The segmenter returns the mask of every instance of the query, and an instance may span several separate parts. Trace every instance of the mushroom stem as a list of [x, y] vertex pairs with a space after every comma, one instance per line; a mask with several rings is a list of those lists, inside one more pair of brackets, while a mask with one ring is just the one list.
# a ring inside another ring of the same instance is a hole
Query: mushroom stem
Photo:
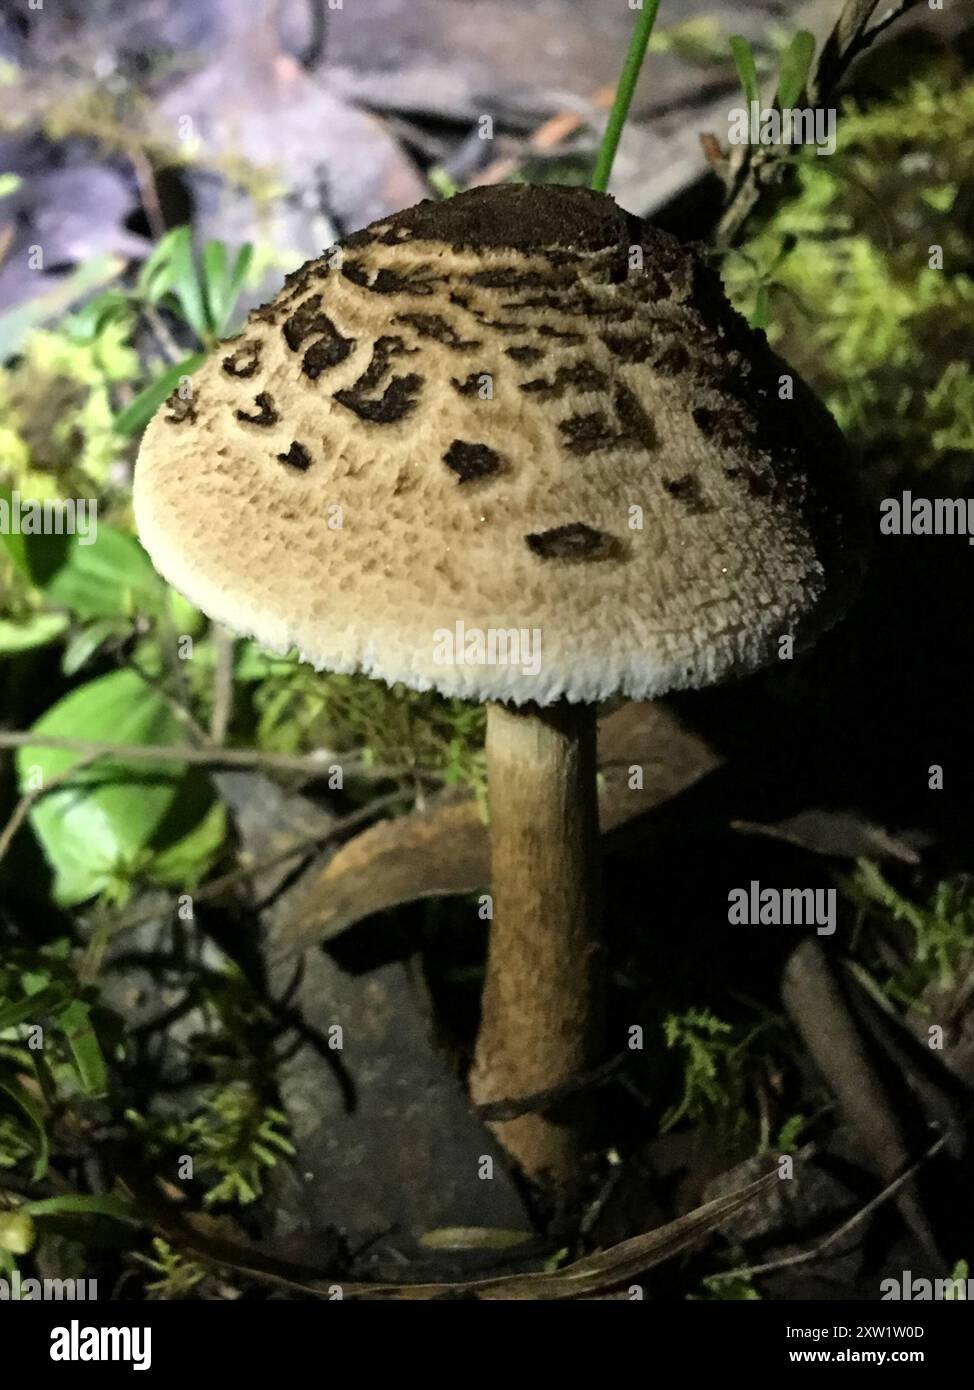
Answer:
[[[599, 946], [599, 847], [596, 769], [596, 707], [563, 702], [549, 707], [490, 705], [486, 722], [493, 910], [480, 1029], [471, 1076], [471, 1093], [475, 1103], [513, 1101], [562, 1086], [590, 1068], [599, 1057], [601, 1038], [601, 964]], [[542, 1184], [565, 1188], [577, 1175], [588, 1105], [582, 1093], [544, 1109], [491, 1123], [497, 1138], [527, 1176]]]

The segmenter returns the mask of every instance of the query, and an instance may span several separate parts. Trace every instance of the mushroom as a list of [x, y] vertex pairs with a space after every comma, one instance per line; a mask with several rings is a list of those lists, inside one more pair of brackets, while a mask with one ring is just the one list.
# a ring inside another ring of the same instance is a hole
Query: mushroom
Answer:
[[848, 470], [841, 435], [828, 413], [726, 301], [718, 278], [689, 248], [619, 209], [610, 197], [575, 187], [487, 186], [385, 217], [287, 278], [284, 289], [150, 423], [139, 454], [133, 494], [139, 535], [159, 571], [209, 616], [277, 651], [296, 650], [319, 670], [354, 672], [486, 703], [493, 909], [481, 1025], [470, 1082], [477, 1103], [516, 1102], [493, 1110], [495, 1132], [530, 1179], [564, 1186], [577, 1175], [588, 1103], [576, 1083], [602, 1054], [595, 731], [598, 703], [617, 696], [643, 700], [746, 673], [778, 656], [785, 637], [798, 649], [837, 618], [859, 567], [849, 531]]

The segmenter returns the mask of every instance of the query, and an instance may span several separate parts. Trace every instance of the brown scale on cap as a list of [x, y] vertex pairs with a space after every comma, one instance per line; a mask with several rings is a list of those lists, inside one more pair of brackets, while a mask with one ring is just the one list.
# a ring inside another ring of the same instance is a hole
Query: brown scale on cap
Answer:
[[[414, 372], [398, 375], [392, 374], [391, 363], [395, 357], [417, 351], [408, 347], [401, 336], [382, 336], [375, 341], [369, 365], [360, 377], [347, 389], [336, 391], [334, 399], [361, 419], [376, 424], [390, 424], [403, 418], [415, 408], [419, 391], [423, 384], [423, 377]], [[372, 394], [382, 386], [381, 395]]]
[[429, 267], [424, 264], [415, 269], [413, 273], [406, 274], [387, 268], [381, 268], [371, 277], [368, 269], [360, 262], [348, 261], [343, 265], [342, 274], [358, 287], [380, 295], [398, 295], [406, 293], [413, 295], [428, 296], [434, 294], [436, 285], [441, 278], [429, 276]]
[[222, 369], [226, 374], [237, 377], [246, 378], [253, 376], [259, 366], [261, 346], [259, 341], [244, 342], [229, 355], [224, 357], [222, 361]]
[[234, 418], [239, 421], [265, 428], [275, 425], [281, 419], [269, 394], [265, 392], [259, 392], [254, 399], [256, 410], [248, 412], [238, 408], [234, 413]]
[[544, 350], [529, 345], [508, 347], [504, 350], [506, 356], [519, 363], [534, 363], [544, 359], [545, 354]]
[[681, 477], [671, 479], [663, 478], [663, 485], [667, 492], [673, 497], [683, 502], [690, 511], [700, 512], [708, 509], [708, 505], [702, 494], [699, 481], [690, 474], [686, 474]]
[[537, 326], [538, 336], [544, 338], [556, 338], [566, 345], [585, 342], [585, 335], [574, 331], [559, 329], [547, 324], [541, 324]]
[[[829, 620], [857, 566], [843, 548], [847, 490], [842, 439], [827, 413], [796, 378], [793, 400], [780, 400], [778, 377], [787, 369], [727, 303], [717, 277], [693, 252], [588, 190], [517, 185], [482, 189], [405, 210], [346, 239], [339, 274], [331, 252], [293, 275], [276, 301], [251, 315], [239, 345], [200, 368], [189, 407], [170, 408], [146, 432], [136, 475], [137, 518], [144, 542], [162, 572], [209, 613], [277, 648], [295, 646], [319, 666], [369, 672], [453, 694], [540, 701], [650, 695], [750, 668], [774, 654], [780, 632], [811, 635]], [[433, 662], [433, 633], [462, 617], [469, 627], [541, 628], [545, 655], [538, 676], [498, 667], [442, 667]], [[342, 507], [342, 528], [328, 526], [329, 508]], [[178, 449], [166, 424], [182, 414]], [[630, 269], [634, 245], [641, 248], [643, 269]]]
[[485, 444], [455, 440], [443, 456], [443, 460], [456, 475], [461, 483], [479, 481], [496, 475], [503, 467], [502, 459], [498, 453]]
[[481, 345], [481, 339], [465, 339], [455, 327], [439, 314], [425, 314], [409, 313], [396, 315], [395, 323], [412, 326], [421, 338], [432, 339], [456, 350], [469, 350], [477, 348]]
[[483, 387], [484, 381], [490, 374], [485, 371], [472, 372], [462, 381], [451, 377], [451, 386], [461, 395], [479, 395]]
[[582, 360], [572, 365], [558, 367], [552, 379], [536, 379], [520, 383], [519, 388], [522, 392], [532, 393], [542, 400], [560, 400], [569, 393], [604, 392], [609, 384], [606, 374], [589, 361]]
[[277, 455], [278, 460], [292, 468], [305, 472], [311, 465], [311, 457], [307, 449], [298, 441], [292, 441], [288, 451]]
[[658, 447], [658, 439], [653, 422], [631, 389], [619, 382], [612, 393], [614, 410], [611, 417], [603, 410], [571, 416], [559, 423], [565, 447], [569, 452], [584, 456], [597, 452], [616, 452], [624, 448], [637, 452], [652, 450]]
[[525, 540], [530, 550], [543, 559], [586, 560], [605, 558], [618, 551], [619, 545], [614, 539], [583, 523], [572, 523], [543, 532], [525, 535]]
[[165, 423], [181, 425], [195, 423], [197, 417], [193, 395], [184, 396], [177, 391], [168, 397], [165, 403], [165, 412], [161, 417]]

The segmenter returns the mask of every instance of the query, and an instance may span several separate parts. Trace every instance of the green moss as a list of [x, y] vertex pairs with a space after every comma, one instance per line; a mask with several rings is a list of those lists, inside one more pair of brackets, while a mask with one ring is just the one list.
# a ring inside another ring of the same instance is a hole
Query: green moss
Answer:
[[750, 1046], [764, 1025], [743, 1029], [734, 1027], [707, 1009], [691, 1008], [681, 1015], [671, 1014], [665, 1019], [664, 1032], [667, 1047], [680, 1055], [683, 1073], [682, 1098], [662, 1117], [661, 1130], [665, 1133], [683, 1120], [713, 1124], [736, 1133], [746, 1127], [748, 1119], [749, 1074], [751, 1070]]
[[14, 1113], [0, 1113], [0, 1170], [17, 1168], [22, 1165], [26, 1167], [27, 1161], [32, 1158], [34, 1150], [26, 1123]]
[[866, 110], [850, 100], [838, 113], [836, 154], [828, 159], [806, 150], [798, 157], [795, 187], [744, 248], [726, 257], [724, 279], [739, 308], [750, 314], [764, 286], [771, 304], [770, 340], [819, 391], [861, 454], [867, 491], [882, 496], [893, 479], [929, 473], [938, 488], [967, 488], [974, 479], [974, 377], [968, 365], [974, 336], [974, 231], [965, 210], [970, 198], [969, 171], [974, 165], [974, 85], [945, 64]]
[[154, 1277], [147, 1282], [145, 1288], [146, 1298], [152, 1301], [164, 1301], [179, 1300], [202, 1296], [197, 1287], [208, 1277], [206, 1267], [174, 1250], [165, 1240], [157, 1237], [152, 1240], [152, 1256], [139, 1255], [135, 1257]]
[[885, 921], [903, 924], [909, 929], [908, 950], [900, 967], [887, 972], [882, 984], [890, 997], [904, 1007], [917, 1007], [928, 988], [950, 991], [974, 956], [974, 894], [965, 879], [945, 879], [934, 884], [919, 898], [911, 897], [894, 886], [872, 860], [860, 860], [854, 873], [843, 882], [844, 891], [872, 923], [882, 928]]
[[281, 1111], [267, 1103], [257, 1087], [247, 1081], [240, 1080], [212, 1088], [197, 1109], [188, 1118], [163, 1122], [130, 1113], [128, 1117], [142, 1137], [146, 1149], [156, 1157], [189, 1154], [193, 1159], [195, 1176], [211, 1181], [202, 1201], [207, 1205], [250, 1205], [262, 1195], [265, 1178], [283, 1156], [289, 1157], [295, 1152], [286, 1135], [287, 1119]]
[[448, 784], [465, 784], [481, 791], [486, 781], [484, 749], [485, 708], [456, 699], [447, 699], [433, 692], [420, 693], [361, 675], [318, 674], [302, 665], [268, 661], [268, 674], [255, 691], [255, 704], [259, 715], [258, 741], [264, 748], [290, 752], [324, 748], [337, 754], [356, 754], [367, 766], [387, 770], [405, 783], [421, 775]]
[[112, 388], [137, 381], [142, 373], [136, 353], [128, 343], [129, 321], [108, 322], [90, 341], [78, 341], [67, 327], [57, 331], [38, 330], [31, 334], [16, 365], [0, 368], [0, 481], [34, 499], [99, 494], [105, 489], [113, 463], [123, 454], [123, 442], [113, 430]]

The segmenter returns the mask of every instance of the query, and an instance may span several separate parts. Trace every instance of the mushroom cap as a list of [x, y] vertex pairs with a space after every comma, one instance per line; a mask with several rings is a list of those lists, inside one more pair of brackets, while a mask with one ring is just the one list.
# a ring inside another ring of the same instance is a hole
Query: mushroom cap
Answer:
[[279, 652], [294, 648], [318, 669], [357, 671], [453, 696], [521, 702], [594, 701], [618, 694], [641, 699], [713, 683], [774, 659], [786, 634], [802, 646], [838, 616], [859, 569], [845, 444], [829, 413], [728, 304], [718, 278], [694, 252], [587, 189], [514, 185], [471, 190], [441, 204], [428, 201], [371, 225], [287, 278], [284, 288], [160, 410], [145, 432], [134, 479], [135, 514], [141, 538], [159, 572], [209, 616]]

